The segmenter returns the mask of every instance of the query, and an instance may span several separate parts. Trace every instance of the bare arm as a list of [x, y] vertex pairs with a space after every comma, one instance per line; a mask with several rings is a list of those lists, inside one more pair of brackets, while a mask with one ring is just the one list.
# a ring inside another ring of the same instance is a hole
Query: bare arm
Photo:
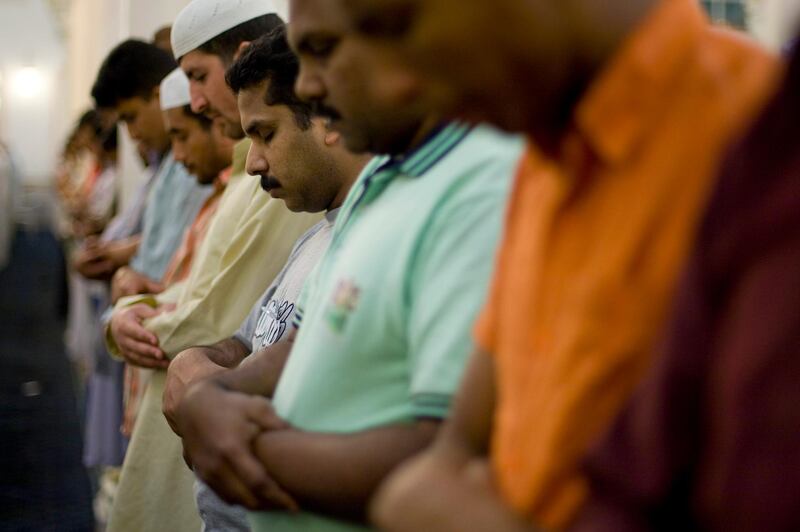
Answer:
[[293, 329], [286, 338], [255, 353], [246, 358], [243, 363], [233, 370], [222, 373], [213, 378], [214, 383], [228, 390], [235, 391], [251, 395], [258, 395], [266, 397], [272, 397], [285, 364], [290, 354], [297, 331]]
[[200, 356], [215, 364], [224, 368], [233, 368], [237, 366], [250, 354], [249, 350], [242, 342], [235, 338], [228, 338], [209, 346], [203, 346], [190, 348], [184, 351], [180, 356], [184, 353], [197, 353], [195, 356], [199, 358]]
[[162, 400], [162, 412], [175, 433], [179, 435], [178, 408], [187, 390], [190, 385], [227, 369], [238, 365], [249, 353], [249, 349], [236, 338], [228, 338], [210, 346], [193, 347], [183, 351], [174, 358], [169, 365]]
[[[253, 455], [252, 442], [259, 432], [269, 427], [276, 416], [264, 415], [265, 422], [255, 412], [263, 409], [273, 412], [266, 397], [272, 395], [285, 362], [290, 352], [295, 334], [293, 330], [287, 338], [247, 357], [236, 369], [227, 370], [206, 359], [210, 371], [205, 379], [197, 379], [191, 384], [180, 388], [178, 397], [172, 397], [168, 380], [164, 398], [164, 413], [173, 430], [183, 438], [185, 452], [199, 474], [205, 474], [207, 480], [221, 495], [251, 507], [262, 488], [273, 494], [276, 486], [270, 481], [264, 468]], [[210, 415], [211, 410], [224, 412], [223, 416]]]
[[531, 526], [511, 511], [502, 501], [492, 484], [487, 457], [496, 397], [494, 361], [489, 354], [478, 351], [473, 354], [458, 393], [452, 416], [445, 424], [432, 447], [400, 467], [381, 487], [372, 503], [371, 517], [380, 528], [392, 532], [409, 532], [420, 530], [435, 532], [455, 532], [461, 530], [519, 532], [534, 530]]
[[270, 476], [304, 507], [359, 521], [365, 520], [368, 500], [379, 484], [398, 464], [427, 446], [433, 439], [440, 424], [439, 420], [421, 420], [412, 424], [384, 427], [353, 434], [325, 434], [305, 432], [293, 429], [270, 431], [261, 434], [255, 441], [256, 456], [264, 465]]

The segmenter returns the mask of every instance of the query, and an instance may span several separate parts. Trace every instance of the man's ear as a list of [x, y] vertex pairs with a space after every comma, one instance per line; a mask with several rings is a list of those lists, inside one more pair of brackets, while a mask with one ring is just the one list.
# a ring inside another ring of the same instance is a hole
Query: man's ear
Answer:
[[341, 138], [341, 134], [337, 131], [331, 130], [326, 124], [326, 131], [325, 135], [324, 140], [325, 145], [329, 147], [333, 146], [339, 142]]
[[244, 41], [242, 42], [241, 42], [238, 48], [233, 57], [233, 60], [236, 62], [250, 45], [252, 41]]
[[160, 100], [160, 85], [156, 85], [153, 89], [151, 93], [151, 99], [154, 98], [158, 101]]

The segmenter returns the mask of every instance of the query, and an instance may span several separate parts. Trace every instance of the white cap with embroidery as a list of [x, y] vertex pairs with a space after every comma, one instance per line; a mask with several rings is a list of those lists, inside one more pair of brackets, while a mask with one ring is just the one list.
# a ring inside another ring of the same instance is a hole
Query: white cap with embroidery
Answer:
[[171, 36], [172, 47], [175, 58], [179, 59], [219, 35], [243, 23], [258, 17], [269, 14], [279, 14], [278, 3], [272, 0], [192, 0], [178, 15], [172, 27]]
[[184, 72], [179, 67], [164, 78], [160, 85], [160, 105], [162, 110], [181, 108], [190, 104], [191, 100], [189, 81]]

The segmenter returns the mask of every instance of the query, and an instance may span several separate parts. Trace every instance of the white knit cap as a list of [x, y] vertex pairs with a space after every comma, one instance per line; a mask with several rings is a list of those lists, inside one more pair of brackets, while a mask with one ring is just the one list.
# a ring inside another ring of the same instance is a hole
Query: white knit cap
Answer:
[[172, 27], [171, 36], [172, 47], [175, 58], [179, 59], [217, 36], [238, 25], [258, 17], [269, 14], [279, 14], [277, 2], [273, 0], [192, 0], [178, 15]]
[[188, 78], [180, 68], [177, 68], [164, 78], [160, 85], [160, 104], [162, 110], [180, 108], [190, 104], [191, 100], [190, 91], [190, 87]]

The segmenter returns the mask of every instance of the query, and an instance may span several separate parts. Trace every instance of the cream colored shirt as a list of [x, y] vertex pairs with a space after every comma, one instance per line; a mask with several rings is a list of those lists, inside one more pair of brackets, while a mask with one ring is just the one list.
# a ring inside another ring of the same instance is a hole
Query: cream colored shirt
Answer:
[[[282, 201], [273, 199], [261, 189], [259, 179], [244, 174], [244, 164], [250, 143], [242, 140], [235, 148], [232, 176], [220, 202], [217, 214], [195, 258], [189, 278], [154, 298], [158, 303], [177, 302], [177, 308], [145, 322], [145, 326], [158, 337], [161, 349], [171, 358], [188, 347], [210, 344], [231, 336], [245, 319], [251, 307], [282, 268], [296, 240], [322, 218], [321, 214], [292, 214]], [[152, 303], [152, 296], [134, 296], [122, 299], [116, 304], [118, 308], [141, 302]], [[113, 339], [109, 337], [109, 348], [113, 354], [119, 354]]]
[[[235, 147], [233, 173], [207, 235], [195, 258], [189, 277], [158, 297], [160, 302], [177, 301], [177, 309], [146, 322], [146, 326], [158, 335], [162, 349], [172, 358], [186, 347], [213, 343], [233, 335], [256, 301], [280, 271], [297, 239], [322, 218], [322, 214], [292, 214], [282, 201], [272, 199], [260, 188], [259, 179], [244, 175], [243, 168], [250, 142], [243, 141]], [[109, 532], [132, 532], [161, 530], [195, 532], [200, 529], [201, 523], [194, 500], [192, 473], [183, 462], [181, 440], [172, 432], [160, 410], [166, 371], [154, 371], [146, 390], [123, 466], [117, 494], [108, 527]], [[155, 303], [152, 296], [137, 296], [118, 301], [117, 308], [139, 302]]]

